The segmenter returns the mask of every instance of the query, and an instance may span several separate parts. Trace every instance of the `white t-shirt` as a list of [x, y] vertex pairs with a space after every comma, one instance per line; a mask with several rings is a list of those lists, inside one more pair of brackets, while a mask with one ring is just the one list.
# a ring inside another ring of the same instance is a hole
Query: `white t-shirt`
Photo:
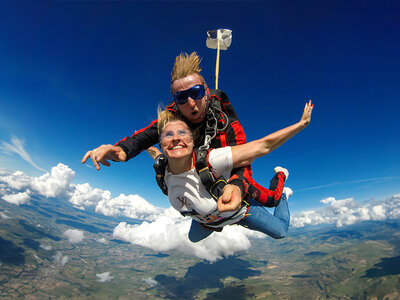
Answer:
[[[165, 177], [165, 182], [168, 188], [168, 197], [171, 204], [174, 208], [180, 212], [188, 212], [195, 211], [197, 214], [190, 216], [194, 219], [199, 222], [211, 227], [221, 227], [235, 223], [243, 218], [248, 208], [242, 207], [239, 212], [234, 211], [219, 213], [217, 207], [217, 203], [207, 191], [205, 187], [201, 183], [200, 177], [194, 168], [182, 174], [175, 175], [166, 170]], [[212, 172], [218, 177], [222, 175], [228, 180], [233, 166], [232, 159], [232, 152], [230, 146], [211, 150], [209, 154], [209, 163], [212, 168]], [[232, 219], [224, 221], [224, 219], [236, 214]], [[219, 225], [212, 225], [212, 223], [223, 221]]]

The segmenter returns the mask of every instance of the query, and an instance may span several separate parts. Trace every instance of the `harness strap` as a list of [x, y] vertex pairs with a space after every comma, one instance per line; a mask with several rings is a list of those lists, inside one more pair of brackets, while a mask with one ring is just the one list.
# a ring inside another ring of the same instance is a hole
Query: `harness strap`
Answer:
[[158, 185], [162, 191], [165, 195], [168, 195], [168, 189], [167, 187], [164, 179], [166, 167], [168, 163], [168, 161], [166, 157], [162, 154], [160, 154], [160, 155], [156, 157], [155, 162], [153, 165], [153, 167], [156, 173], [156, 181]]
[[[197, 154], [195, 151], [195, 167], [202, 183], [213, 198], [217, 201], [222, 194], [223, 189], [227, 182], [222, 176], [216, 179], [209, 168], [207, 160], [207, 157], [212, 139], [216, 136], [217, 132], [225, 130], [229, 122], [228, 118], [221, 108], [221, 105], [217, 97], [211, 95], [209, 102], [209, 107], [207, 111], [206, 120], [205, 137], [204, 144], [197, 149]], [[168, 163], [167, 158], [162, 154], [155, 159], [154, 167], [156, 174], [156, 180], [158, 185], [164, 194], [168, 196], [168, 189], [164, 179], [166, 167]], [[175, 113], [175, 105], [172, 105], [167, 108]], [[222, 115], [223, 122], [218, 122], [218, 113]], [[222, 128], [218, 128], [219, 123], [223, 124]]]

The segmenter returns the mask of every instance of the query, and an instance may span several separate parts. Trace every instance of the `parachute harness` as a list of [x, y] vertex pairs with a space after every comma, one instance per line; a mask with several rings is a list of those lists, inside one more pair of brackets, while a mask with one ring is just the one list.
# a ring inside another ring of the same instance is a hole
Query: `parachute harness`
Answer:
[[[207, 155], [209, 151], [211, 141], [217, 134], [217, 132], [224, 131], [228, 124], [228, 118], [224, 112], [220, 108], [219, 102], [214, 99], [210, 100], [215, 100], [209, 104], [212, 106], [208, 109], [206, 117], [206, 124], [204, 144], [198, 148], [198, 149], [195, 153], [195, 163], [196, 171], [198, 174], [202, 183], [205, 187], [211, 196], [217, 201], [222, 194], [224, 187], [227, 183], [223, 175], [216, 179], [214, 177], [208, 166], [207, 159]], [[223, 123], [224, 123], [222, 128], [218, 128], [217, 113], [221, 113], [223, 117]]]
[[[215, 178], [208, 166], [207, 157], [212, 139], [215, 138], [218, 132], [223, 131], [227, 128], [229, 121], [228, 117], [221, 109], [219, 101], [215, 98], [211, 98], [210, 105], [206, 115], [206, 125], [204, 143], [195, 152], [195, 167], [202, 184], [216, 202], [223, 193], [223, 189], [227, 183], [226, 179], [222, 176]], [[155, 159], [153, 167], [156, 172], [156, 180], [158, 185], [165, 195], [168, 195], [168, 190], [164, 178], [165, 174], [165, 170], [168, 164], [167, 158], [162, 154]], [[241, 211], [239, 210], [234, 214], [224, 219], [208, 225], [218, 225], [223, 222], [236, 216]], [[194, 210], [191, 211], [181, 212], [181, 216], [190, 216], [199, 214]], [[217, 116], [219, 112], [222, 116], [222, 127], [218, 129], [218, 121]], [[208, 227], [206, 224], [199, 223], [204, 227], [210, 230], [219, 231], [223, 229]]]

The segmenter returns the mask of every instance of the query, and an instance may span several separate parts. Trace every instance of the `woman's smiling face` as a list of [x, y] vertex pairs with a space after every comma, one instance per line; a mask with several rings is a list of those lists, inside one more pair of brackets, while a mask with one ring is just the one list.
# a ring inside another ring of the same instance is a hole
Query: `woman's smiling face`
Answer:
[[186, 123], [179, 120], [168, 122], [163, 129], [160, 136], [160, 141], [161, 149], [164, 154], [168, 159], [170, 164], [174, 159], [179, 159], [187, 157], [190, 159], [193, 151], [194, 144], [191, 132]]

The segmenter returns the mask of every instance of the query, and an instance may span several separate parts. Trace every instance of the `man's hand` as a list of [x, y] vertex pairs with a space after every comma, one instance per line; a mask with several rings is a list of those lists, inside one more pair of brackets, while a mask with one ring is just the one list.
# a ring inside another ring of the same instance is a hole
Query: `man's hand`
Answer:
[[242, 197], [240, 188], [236, 186], [231, 184], [227, 184], [224, 188], [223, 190], [223, 194], [221, 196], [218, 200], [217, 204], [218, 210], [219, 212], [234, 211], [240, 209], [242, 200]]
[[90, 157], [94, 165], [97, 170], [100, 170], [100, 166], [99, 163], [108, 167], [110, 166], [110, 164], [107, 160], [122, 161], [126, 161], [127, 156], [125, 152], [123, 151], [121, 147], [112, 145], [102, 145], [97, 148], [87, 152], [83, 158], [82, 160], [82, 164], [84, 164], [87, 160]]

